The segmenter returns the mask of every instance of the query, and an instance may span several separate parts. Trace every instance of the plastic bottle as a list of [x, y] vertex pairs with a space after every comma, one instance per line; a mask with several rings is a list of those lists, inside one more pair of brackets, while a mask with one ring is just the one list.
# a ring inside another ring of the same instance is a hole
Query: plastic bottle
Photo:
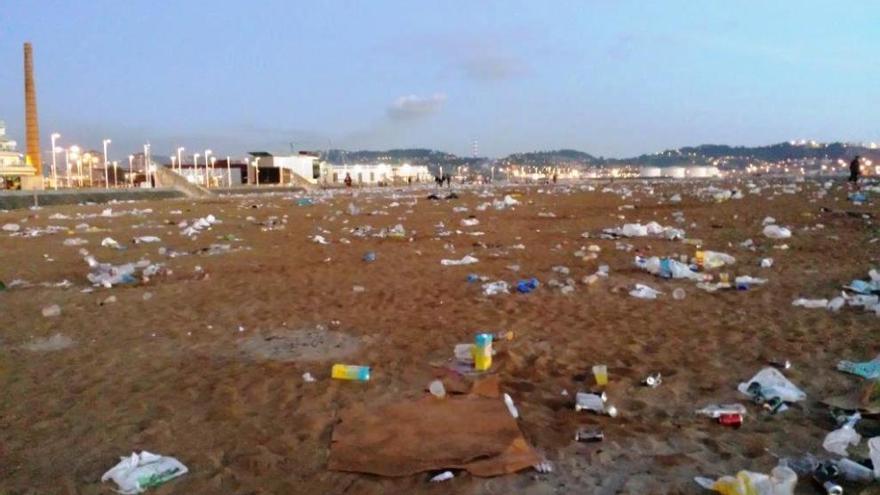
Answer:
[[492, 343], [493, 337], [491, 333], [481, 333], [476, 335], [474, 349], [473, 347], [474, 359], [474, 366], [476, 370], [481, 371], [487, 370], [491, 367], [492, 361]]
[[369, 381], [371, 372], [370, 367], [362, 366], [338, 364], [333, 364], [331, 372], [331, 377], [335, 379], [359, 381]]

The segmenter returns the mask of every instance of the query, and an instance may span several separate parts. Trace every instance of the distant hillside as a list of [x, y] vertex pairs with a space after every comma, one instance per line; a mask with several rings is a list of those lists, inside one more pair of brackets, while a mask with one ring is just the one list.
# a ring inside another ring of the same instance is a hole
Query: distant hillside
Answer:
[[799, 143], [781, 143], [765, 146], [751, 147], [719, 145], [704, 145], [667, 150], [659, 153], [647, 154], [631, 158], [613, 159], [596, 158], [590, 154], [572, 150], [549, 151], [513, 154], [501, 159], [506, 163], [528, 166], [541, 166], [555, 164], [594, 166], [634, 165], [663, 167], [685, 165], [714, 165], [726, 168], [744, 168], [750, 164], [773, 163], [789, 160], [796, 161], [849, 161], [857, 154], [875, 161], [880, 161], [880, 149], [861, 144], [835, 143], [797, 142]]
[[597, 157], [581, 151], [568, 149], [562, 149], [553, 151], [538, 151], [512, 154], [503, 159], [511, 163], [520, 164], [527, 164], [531, 166], [558, 165], [593, 165], [598, 163]]

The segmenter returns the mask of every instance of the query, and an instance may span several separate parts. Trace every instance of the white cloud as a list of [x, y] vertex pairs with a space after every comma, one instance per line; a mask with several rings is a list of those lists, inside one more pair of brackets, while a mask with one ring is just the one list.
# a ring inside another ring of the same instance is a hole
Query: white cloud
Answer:
[[437, 93], [430, 96], [422, 97], [415, 95], [402, 96], [398, 98], [391, 104], [387, 110], [388, 116], [393, 120], [410, 120], [422, 118], [437, 112], [441, 110], [447, 99], [446, 95], [442, 93]]

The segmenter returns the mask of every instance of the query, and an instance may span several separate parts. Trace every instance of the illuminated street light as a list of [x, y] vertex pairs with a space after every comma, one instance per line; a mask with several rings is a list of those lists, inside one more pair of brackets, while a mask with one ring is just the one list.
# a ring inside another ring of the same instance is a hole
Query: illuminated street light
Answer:
[[181, 155], [184, 150], [184, 147], [179, 147], [178, 146], [177, 151], [178, 172], [182, 172], [182, 155]]
[[232, 188], [231, 187], [232, 185], [231, 182], [231, 168], [230, 157], [228, 156], [226, 157], [227, 165], [227, 181], [228, 187]]
[[109, 139], [103, 139], [103, 149], [104, 153], [103, 156], [103, 160], [105, 180], [105, 188], [109, 188], [109, 183], [108, 160], [108, 146], [112, 141]]
[[[210, 160], [211, 168], [211, 176], [213, 179], [214, 175], [216, 159], [215, 157], [211, 157], [211, 162]], [[210, 186], [210, 182], [209, 180], [209, 184]]]
[[193, 173], [195, 180], [196, 183], [198, 183], [197, 174], [198, 176], [198, 157], [201, 156], [199, 153], [194, 153], [193, 156]]
[[176, 157], [174, 156], [172, 156], [170, 157], [171, 161], [171, 168], [173, 172], [175, 169], [175, 165]]
[[130, 185], [134, 186], [133, 185], [133, 178], [134, 180], [133, 171], [133, 160], [134, 156], [130, 154], [128, 157], [129, 163], [129, 179]]
[[56, 140], [61, 137], [59, 133], [54, 133], [49, 137], [51, 138], [52, 152], [52, 169], [53, 183], [53, 187], [56, 191], [58, 188], [57, 171], [56, 158], [56, 154], [58, 150], [56, 146]]
[[209, 155], [212, 154], [212, 150], [206, 148], [205, 153], [205, 186], [208, 187], [208, 179]]

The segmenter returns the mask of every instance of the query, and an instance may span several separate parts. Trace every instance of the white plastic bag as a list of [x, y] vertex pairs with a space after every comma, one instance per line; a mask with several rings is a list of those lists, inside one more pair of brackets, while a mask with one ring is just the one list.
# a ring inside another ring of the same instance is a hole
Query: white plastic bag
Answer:
[[844, 457], [848, 456], [847, 450], [850, 446], [854, 446], [859, 444], [861, 440], [861, 435], [851, 426], [846, 425], [828, 433], [823, 441], [823, 448], [828, 451]]
[[732, 256], [725, 253], [710, 251], [704, 251], [703, 258], [703, 266], [708, 269], [718, 268], [727, 265], [735, 264], [735, 258]]
[[122, 457], [119, 463], [104, 474], [101, 479], [102, 483], [112, 479], [119, 487], [119, 493], [127, 495], [141, 493], [149, 488], [158, 486], [172, 479], [188, 473], [187, 467], [174, 458], [157, 455], [143, 450], [140, 454], [132, 453], [130, 457]]
[[467, 255], [460, 259], [461, 260], [443, 259], [441, 261], [442, 266], [449, 266], [464, 265], [476, 263], [480, 260], [470, 255]]
[[509, 287], [506, 281], [496, 281], [488, 283], [482, 285], [484, 295], [490, 296], [494, 295], [503, 294], [509, 293]]
[[873, 464], [873, 470], [875, 479], [880, 480], [880, 436], [869, 439], [868, 441], [869, 455], [871, 460]]
[[815, 309], [818, 308], [827, 308], [829, 301], [826, 299], [814, 299], [796, 298], [792, 303], [793, 306], [798, 306]]
[[663, 293], [648, 286], [641, 284], [636, 284], [634, 289], [629, 292], [630, 295], [637, 298], [646, 299], [656, 299], [659, 294]]
[[625, 224], [621, 230], [621, 235], [628, 237], [644, 237], [648, 235], [648, 228], [640, 224]]
[[739, 384], [738, 390], [745, 395], [752, 396], [748, 392], [749, 383], [757, 382], [760, 384], [762, 392], [769, 397], [778, 397], [785, 402], [795, 402], [805, 400], [806, 394], [785, 377], [779, 370], [771, 367], [766, 367], [760, 371], [748, 381]]
[[773, 224], [766, 226], [763, 230], [763, 234], [767, 237], [773, 239], [782, 239], [789, 238], [793, 235], [789, 229]]

